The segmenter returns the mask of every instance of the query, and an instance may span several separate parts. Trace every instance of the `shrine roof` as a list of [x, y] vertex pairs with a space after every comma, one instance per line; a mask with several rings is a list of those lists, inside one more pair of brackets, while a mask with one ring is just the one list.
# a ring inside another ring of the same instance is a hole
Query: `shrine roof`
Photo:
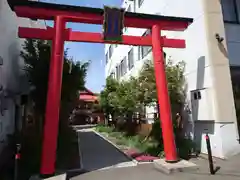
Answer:
[[[100, 8], [96, 8], [77, 6], [68, 5], [58, 4], [48, 3], [32, 1], [20, 0], [8, 0], [8, 2], [11, 8], [14, 9], [14, 7], [19, 6], [27, 6], [33, 8], [41, 8], [55, 10], [68, 11], [75, 12], [79, 12], [92, 13], [102, 15], [104, 14], [104, 10]], [[193, 22], [193, 19], [191, 18], [177, 17], [165, 16], [148, 14], [129, 12], [125, 12], [125, 18], [139, 18], [145, 20], [156, 20], [175, 21], [188, 22], [189, 24]]]
[[94, 93], [87, 88], [85, 86], [84, 89], [80, 91], [80, 94], [86, 94], [95, 96], [95, 93]]
[[92, 95], [83, 94], [82, 96], [80, 93], [79, 100], [86, 101], [98, 101], [98, 98], [96, 96]]

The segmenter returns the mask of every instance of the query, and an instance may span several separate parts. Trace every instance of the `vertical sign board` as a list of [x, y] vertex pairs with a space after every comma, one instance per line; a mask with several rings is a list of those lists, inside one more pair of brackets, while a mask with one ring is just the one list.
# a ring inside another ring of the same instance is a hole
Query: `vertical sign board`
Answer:
[[122, 30], [124, 26], [124, 9], [112, 8], [105, 6], [104, 9], [104, 19], [103, 28], [104, 32], [103, 33], [103, 37], [105, 41], [110, 41], [121, 42], [122, 40]]

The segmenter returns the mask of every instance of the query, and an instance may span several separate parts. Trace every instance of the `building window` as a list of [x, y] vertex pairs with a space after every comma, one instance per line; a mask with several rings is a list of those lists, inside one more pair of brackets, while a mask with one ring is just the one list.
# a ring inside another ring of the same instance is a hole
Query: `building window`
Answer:
[[106, 61], [106, 65], [108, 62], [108, 51], [105, 56]]
[[121, 62], [120, 66], [121, 72], [121, 76], [125, 75], [127, 71], [126, 62], [126, 57], [124, 57], [124, 58]]
[[164, 55], [163, 53], [164, 58], [164, 62], [166, 62], [166, 53], [164, 52], [163, 51]]
[[142, 7], [141, 6], [144, 0], [138, 0], [138, 7]]
[[111, 58], [113, 53], [113, 45], [110, 45], [109, 50], [109, 58]]
[[117, 64], [116, 69], [116, 79], [119, 79], [120, 76], [119, 71], [119, 66]]
[[127, 12], [131, 12], [132, 10], [130, 4], [127, 9]]
[[133, 5], [133, 12], [136, 12], [136, 0], [134, 0]]
[[[152, 46], [141, 46], [140, 50], [141, 58], [141, 59], [145, 57], [147, 54], [148, 56], [148, 53], [152, 50]], [[143, 36], [147, 36], [147, 35], [151, 34], [151, 30], [149, 28], [143, 35]]]
[[223, 18], [225, 22], [236, 23], [240, 22], [239, 21], [239, 15], [238, 8], [240, 8], [240, 1], [236, 0], [221, 0], [222, 10], [223, 14]]
[[2, 132], [2, 122], [0, 122], [0, 135]]
[[111, 78], [115, 78], [115, 72], [112, 72], [110, 75]]
[[131, 70], [134, 66], [134, 60], [133, 51], [133, 47], [128, 53], [128, 69]]
[[121, 71], [121, 64], [118, 65], [118, 70], [119, 78], [122, 76]]
[[127, 59], [128, 58], [124, 57], [123, 62], [124, 72], [123, 70], [124, 76], [127, 72]]
[[142, 59], [141, 58], [141, 48], [143, 47], [139, 46], [138, 47], [138, 60]]
[[124, 70], [123, 59], [120, 64], [120, 76], [123, 76], [124, 74]]

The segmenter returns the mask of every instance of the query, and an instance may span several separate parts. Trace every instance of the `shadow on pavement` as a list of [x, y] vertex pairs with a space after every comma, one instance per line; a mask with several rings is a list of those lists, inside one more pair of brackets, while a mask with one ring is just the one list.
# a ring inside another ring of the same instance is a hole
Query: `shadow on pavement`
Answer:
[[[233, 178], [240, 178], [240, 173], [239, 169], [240, 163], [240, 154], [238, 154], [226, 160], [222, 160], [217, 158], [214, 158], [214, 175], [212, 175], [210, 176], [217, 177], [222, 177], [230, 179]], [[202, 175], [210, 175], [210, 172], [208, 159], [203, 156], [204, 157], [194, 158], [189, 160], [199, 166], [199, 170], [198, 171], [193, 173], [189, 173], [189, 174]]]
[[131, 162], [131, 159], [126, 156], [123, 152], [121, 152], [115, 147], [107, 141], [95, 133], [91, 131], [89, 132], [78, 132], [79, 148], [80, 155], [82, 160], [82, 163], [81, 163], [83, 167], [80, 167], [88, 171], [92, 171], [100, 169], [119, 164], [120, 163], [124, 163]]
[[67, 171], [67, 175], [66, 180], [70, 180], [69, 179], [83, 174], [90, 172], [84, 169], [78, 169], [76, 170], [71, 170]]
[[[115, 147], [110, 143], [92, 131], [83, 132], [79, 131], [78, 133], [77, 131], [78, 137], [78, 145], [80, 160], [80, 168], [67, 171], [67, 180], [71, 179], [80, 175], [101, 169], [113, 166], [122, 163], [131, 163], [132, 159], [128, 157], [122, 152]], [[76, 130], [78, 129], [77, 127]]]

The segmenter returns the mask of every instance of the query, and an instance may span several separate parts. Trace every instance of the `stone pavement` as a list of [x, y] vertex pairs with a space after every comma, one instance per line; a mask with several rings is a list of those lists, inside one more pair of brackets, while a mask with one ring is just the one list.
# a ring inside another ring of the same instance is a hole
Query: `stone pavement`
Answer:
[[[136, 165], [127, 157], [107, 141], [91, 131], [85, 132], [78, 132], [79, 142], [80, 147], [81, 151], [84, 171], [81, 175], [77, 175], [71, 176], [70, 180], [120, 180], [124, 179], [128, 180], [153, 180], [157, 179], [166, 180], [226, 180], [240, 180], [240, 155], [233, 157], [227, 161], [223, 160], [215, 159], [215, 167], [220, 166], [219, 172], [218, 170], [215, 175], [209, 175], [208, 163], [207, 159], [201, 158], [197, 158], [190, 160], [199, 166], [199, 170], [188, 172], [175, 173], [170, 175], [164, 174], [160, 172], [155, 169], [153, 163], [148, 163], [140, 164]], [[116, 164], [124, 166], [126, 165], [130, 167], [124, 167], [116, 166]]]
[[158, 172], [155, 168], [154, 170], [153, 164], [141, 164], [139, 165], [134, 167], [116, 168], [95, 171], [87, 173], [71, 178], [71, 180], [124, 180], [160, 180], [212, 180], [239, 180], [240, 176], [238, 175], [230, 174], [218, 173], [215, 175], [211, 175], [207, 172], [195, 171], [197, 172], [189, 172], [183, 173], [185, 172], [170, 174], [172, 175], [168, 175]]
[[[218, 171], [216, 173], [217, 176], [224, 176], [228, 179], [231, 179], [231, 177], [238, 177], [236, 178], [240, 179], [240, 154], [230, 158], [227, 160], [223, 160], [215, 158], [213, 158], [214, 164], [214, 168], [216, 169], [217, 167]], [[196, 158], [189, 160], [192, 162], [198, 165], [199, 166], [199, 170], [198, 173], [203, 174], [207, 174], [209, 171], [209, 167], [208, 163], [207, 156], [204, 156], [204, 158]]]

